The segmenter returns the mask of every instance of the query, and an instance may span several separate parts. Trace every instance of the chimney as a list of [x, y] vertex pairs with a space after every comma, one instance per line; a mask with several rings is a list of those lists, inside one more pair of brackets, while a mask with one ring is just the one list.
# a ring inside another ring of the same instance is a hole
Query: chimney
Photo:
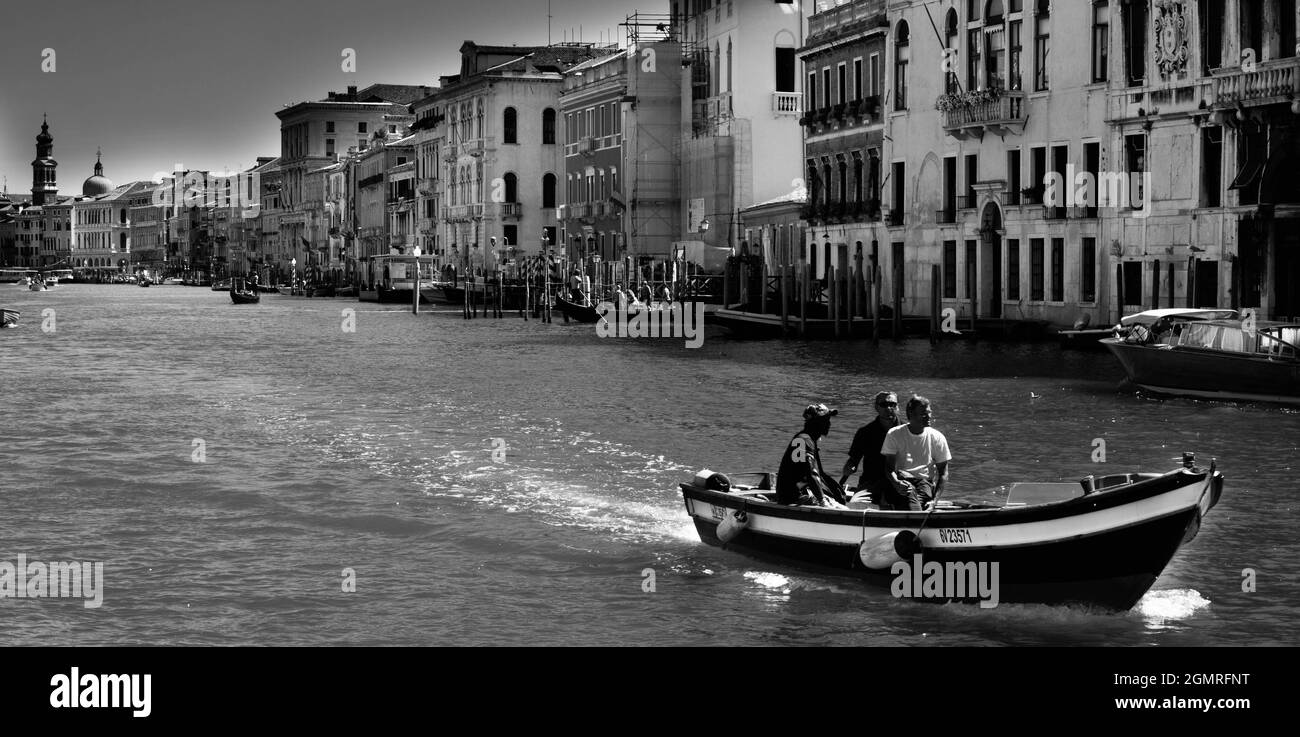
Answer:
[[349, 85], [347, 89], [348, 91], [348, 95], [351, 101], [355, 101], [357, 93], [357, 86], [353, 85]]
[[326, 98], [330, 101], [336, 101], [337, 97], [337, 93], [331, 90], [328, 94], [328, 98]]

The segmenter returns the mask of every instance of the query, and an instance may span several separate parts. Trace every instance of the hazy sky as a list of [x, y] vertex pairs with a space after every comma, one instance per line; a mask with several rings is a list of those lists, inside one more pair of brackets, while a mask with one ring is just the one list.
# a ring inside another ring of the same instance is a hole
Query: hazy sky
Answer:
[[[376, 82], [432, 85], [440, 76], [459, 72], [459, 46], [467, 39], [483, 44], [541, 45], [547, 42], [547, 0], [479, 0], [456, 3], [425, 0], [171, 0], [74, 0], [4, 9], [0, 40], [0, 184], [11, 192], [28, 193], [42, 113], [48, 113], [61, 194], [79, 194], [83, 180], [92, 174], [96, 148], [102, 148], [106, 176], [119, 184], [171, 170], [176, 162], [195, 169], [236, 170], [251, 166], [257, 156], [279, 155], [279, 127], [275, 112], [288, 103], [325, 98], [327, 92]], [[669, 0], [551, 0], [551, 40], [623, 41], [621, 23], [631, 13], [667, 14]], [[342, 49], [356, 49], [357, 73], [341, 71]], [[54, 49], [55, 71], [43, 73], [44, 49]]]

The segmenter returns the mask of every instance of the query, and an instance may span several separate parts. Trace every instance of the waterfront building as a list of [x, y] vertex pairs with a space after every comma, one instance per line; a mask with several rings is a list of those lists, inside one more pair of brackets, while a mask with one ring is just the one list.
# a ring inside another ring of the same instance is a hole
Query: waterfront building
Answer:
[[[413, 218], [409, 205], [412, 198], [413, 170], [409, 165], [415, 156], [414, 136], [391, 133], [374, 138], [371, 145], [356, 154], [355, 161], [351, 166], [350, 189], [354, 193], [351, 204], [355, 225], [355, 232], [359, 258], [392, 253], [402, 253], [414, 245]], [[394, 230], [393, 216], [400, 213], [390, 212], [390, 185], [399, 181], [404, 184], [395, 185], [394, 192], [401, 192], [408, 206], [404, 212], [400, 231]]]
[[264, 284], [278, 283], [288, 278], [290, 253], [280, 238], [279, 218], [281, 213], [281, 193], [282, 183], [278, 157], [259, 157], [257, 166], [253, 168], [259, 186], [258, 229], [258, 249], [262, 267], [260, 274]]
[[[1280, 174], [1300, 152], [1294, 134], [1300, 78], [1297, 72], [1294, 0], [1149, 0], [1142, 2], [1051, 3], [1046, 0], [977, 0], [931, 3], [891, 2], [888, 20], [884, 205], [888, 248], [881, 247], [886, 274], [901, 263], [904, 311], [927, 315], [933, 264], [941, 267], [941, 304], [964, 316], [1038, 318], [1062, 325], [1084, 320], [1101, 325], [1138, 306], [1256, 307], [1269, 316], [1300, 314], [1297, 296], [1300, 192]], [[916, 64], [915, 60], [936, 58], [945, 64]]]
[[[439, 230], [431, 244], [441, 263], [453, 263], [460, 271], [492, 272], [502, 264], [539, 252], [542, 242], [557, 243], [558, 178], [564, 169], [558, 131], [559, 92], [565, 71], [586, 61], [616, 53], [617, 48], [571, 43], [534, 47], [481, 46], [469, 40], [461, 46], [461, 73], [442, 77], [437, 91], [412, 106], [419, 121], [416, 132], [423, 164], [418, 163], [412, 176], [428, 194], [418, 194], [417, 206], [421, 219], [428, 223], [430, 201], [441, 202]], [[430, 164], [441, 168], [436, 174], [429, 170]], [[435, 150], [442, 158], [430, 160]], [[421, 233], [427, 244], [430, 235]]]
[[374, 135], [378, 133], [385, 139], [401, 136], [414, 119], [407, 106], [430, 94], [434, 89], [427, 86], [374, 84], [359, 90], [350, 85], [345, 93], [330, 92], [325, 100], [297, 103], [275, 113], [281, 122], [281, 149], [278, 166], [281, 180], [279, 225], [281, 247], [290, 247], [301, 263], [311, 247], [314, 223], [318, 226], [323, 217], [323, 200], [313, 200], [312, 209], [307, 208], [306, 180], [309, 174], [338, 162], [341, 154], [353, 146], [362, 151], [370, 146]]
[[83, 191], [91, 193], [72, 199], [70, 221], [73, 225], [71, 255], [72, 265], [93, 276], [102, 277], [114, 273], [129, 273], [127, 269], [134, 269], [132, 254], [132, 202], [151, 197], [156, 185], [152, 182], [133, 182], [115, 187], [101, 192], [105, 180], [102, 174], [102, 167], [97, 166], [96, 175], [88, 179]]
[[[743, 232], [740, 210], [792, 194], [802, 183], [801, 93], [795, 53], [806, 44], [806, 21], [813, 11], [813, 4], [759, 0], [681, 0], [671, 3], [671, 30], [683, 44], [681, 156], [682, 224], [680, 246], [702, 253], [725, 255], [738, 249]], [[711, 258], [708, 267], [719, 263]]]
[[[664, 26], [669, 17], [636, 15], [628, 18], [628, 48], [623, 52], [604, 55], [567, 69], [558, 102], [563, 139], [563, 174], [559, 181], [543, 177], [542, 207], [553, 207], [559, 197], [560, 238], [570, 259], [590, 261], [594, 256], [605, 266], [604, 282], [629, 281], [633, 269], [640, 267], [641, 278], [652, 278], [651, 264], [672, 259], [672, 248], [682, 232], [679, 160], [682, 111], [680, 93], [681, 45]], [[554, 243], [554, 233], [546, 232], [547, 241]]]
[[886, 39], [889, 27], [885, 0], [860, 0], [837, 4], [822, 0], [809, 20], [809, 34], [798, 54], [802, 62], [804, 151], [805, 198], [806, 202], [802, 214], [808, 225], [806, 249], [794, 249], [790, 236], [777, 227], [763, 233], [765, 247], [783, 259], [793, 250], [802, 262], [812, 267], [812, 279], [824, 279], [827, 267], [861, 269], [868, 279], [881, 262], [880, 243], [885, 240], [881, 214], [882, 149], [884, 142], [885, 112], [882, 100]]

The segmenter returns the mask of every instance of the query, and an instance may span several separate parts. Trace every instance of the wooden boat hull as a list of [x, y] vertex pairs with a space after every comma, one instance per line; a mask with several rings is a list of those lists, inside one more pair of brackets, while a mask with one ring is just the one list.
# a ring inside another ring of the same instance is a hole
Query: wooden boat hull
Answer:
[[260, 302], [260, 296], [257, 292], [243, 291], [232, 289], [230, 292], [231, 299], [233, 304], [254, 304]]
[[1101, 343], [1113, 353], [1123, 366], [1129, 382], [1151, 393], [1230, 401], [1255, 401], [1294, 404], [1300, 404], [1300, 360], [1281, 360], [1260, 354], [1249, 354], [1229, 351], [1131, 343], [1118, 339], [1106, 339]]
[[[923, 564], [999, 564], [998, 602], [1090, 605], [1127, 611], [1147, 592], [1181, 545], [1195, 537], [1204, 516], [1217, 503], [1222, 491], [1222, 476], [1211, 470], [1182, 469], [1166, 474], [1135, 474], [1100, 479], [1098, 490], [1052, 503], [1018, 506], [935, 510], [921, 534]], [[859, 545], [901, 530], [916, 531], [926, 519], [926, 513], [868, 510], [840, 510], [775, 504], [754, 492], [724, 492], [705, 488], [698, 480], [680, 485], [687, 510], [703, 542], [764, 558], [856, 577], [876, 586], [893, 587], [897, 575], [893, 567], [867, 568], [859, 556]], [[719, 524], [731, 510], [744, 509], [750, 520], [748, 526], [726, 544], [718, 537]]]
[[590, 307], [574, 303], [562, 296], [557, 295], [555, 300], [556, 306], [563, 314], [571, 320], [586, 324], [593, 324], [602, 319], [594, 306]]

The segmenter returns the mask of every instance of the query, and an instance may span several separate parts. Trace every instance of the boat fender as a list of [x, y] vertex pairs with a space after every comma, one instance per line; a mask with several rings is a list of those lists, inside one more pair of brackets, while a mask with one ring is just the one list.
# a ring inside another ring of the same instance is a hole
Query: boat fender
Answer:
[[722, 543], [727, 543], [732, 540], [748, 527], [749, 523], [748, 515], [744, 509], [739, 509], [730, 511], [719, 525], [717, 529], [717, 536]]
[[864, 566], [870, 569], [888, 569], [896, 562], [904, 560], [895, 550], [895, 540], [899, 533], [898, 531], [885, 534], [870, 540], [864, 540], [859, 547], [859, 557]]

